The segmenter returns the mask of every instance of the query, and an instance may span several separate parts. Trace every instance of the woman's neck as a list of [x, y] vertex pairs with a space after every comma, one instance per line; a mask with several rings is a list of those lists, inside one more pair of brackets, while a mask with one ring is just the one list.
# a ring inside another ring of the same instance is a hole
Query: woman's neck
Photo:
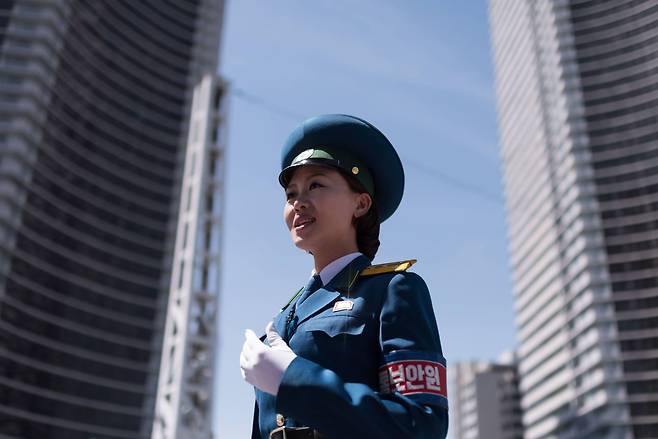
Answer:
[[326, 249], [320, 252], [313, 252], [314, 261], [315, 267], [315, 272], [319, 274], [327, 265], [339, 258], [346, 255], [351, 253], [358, 252], [358, 248], [355, 242], [354, 246], [349, 246], [336, 249]]

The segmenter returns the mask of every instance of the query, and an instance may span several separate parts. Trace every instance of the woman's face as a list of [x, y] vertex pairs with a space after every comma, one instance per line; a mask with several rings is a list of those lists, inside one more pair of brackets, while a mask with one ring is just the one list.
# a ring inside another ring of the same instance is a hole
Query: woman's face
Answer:
[[284, 218], [294, 244], [299, 248], [310, 252], [315, 255], [321, 252], [339, 252], [344, 248], [356, 248], [356, 233], [352, 220], [366, 213], [371, 204], [370, 195], [353, 192], [344, 177], [337, 171], [327, 167], [311, 165], [302, 166], [295, 171], [285, 191], [286, 199], [284, 210]]

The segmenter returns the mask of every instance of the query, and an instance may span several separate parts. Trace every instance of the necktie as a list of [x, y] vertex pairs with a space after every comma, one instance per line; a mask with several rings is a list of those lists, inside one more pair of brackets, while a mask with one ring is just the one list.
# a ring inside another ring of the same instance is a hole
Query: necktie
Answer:
[[286, 319], [285, 333], [283, 339], [288, 342], [296, 329], [297, 325], [296, 307], [309, 297], [314, 292], [318, 290], [322, 285], [322, 281], [319, 275], [317, 274], [311, 277], [301, 293], [298, 299], [291, 308]]
[[309, 280], [307, 284], [304, 289], [300, 295], [299, 299], [296, 301], [296, 305], [300, 304], [314, 292], [323, 286], [321, 278], [318, 274], [314, 274]]

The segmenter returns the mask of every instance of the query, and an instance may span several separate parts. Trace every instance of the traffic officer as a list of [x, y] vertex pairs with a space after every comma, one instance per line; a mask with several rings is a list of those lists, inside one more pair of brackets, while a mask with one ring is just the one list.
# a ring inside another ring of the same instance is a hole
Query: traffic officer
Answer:
[[312, 255], [315, 267], [311, 279], [280, 311], [267, 326], [265, 335], [260, 340], [253, 331], [247, 329], [240, 359], [241, 372], [246, 381], [255, 386], [256, 398], [252, 439], [347, 438], [445, 438], [448, 424], [446, 368], [429, 291], [422, 277], [407, 270], [416, 260], [375, 265], [371, 264], [379, 245], [379, 225], [394, 213], [402, 198], [404, 183], [403, 167], [393, 146], [379, 130], [363, 119], [346, 115], [324, 115], [307, 120], [292, 133], [283, 147], [279, 180], [286, 193], [284, 218], [294, 244]]

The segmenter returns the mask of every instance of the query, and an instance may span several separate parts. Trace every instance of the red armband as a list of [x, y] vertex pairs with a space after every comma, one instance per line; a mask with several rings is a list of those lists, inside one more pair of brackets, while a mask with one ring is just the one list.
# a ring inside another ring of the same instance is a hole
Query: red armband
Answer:
[[447, 408], [446, 360], [440, 354], [436, 353], [408, 351], [394, 351], [384, 356], [384, 363], [379, 369], [380, 393], [391, 393], [396, 392], [422, 403], [439, 405]]

